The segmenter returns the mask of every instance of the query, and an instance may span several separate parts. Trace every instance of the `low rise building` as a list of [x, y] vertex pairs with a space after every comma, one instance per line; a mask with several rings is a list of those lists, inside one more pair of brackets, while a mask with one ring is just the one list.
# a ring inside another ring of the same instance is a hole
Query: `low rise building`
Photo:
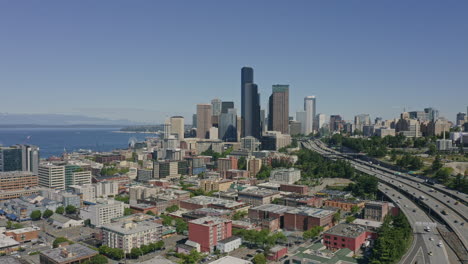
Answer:
[[292, 192], [304, 195], [308, 194], [309, 190], [308, 186], [304, 185], [286, 184], [280, 184], [280, 189], [278, 190], [285, 192]]
[[222, 253], [228, 253], [240, 247], [242, 243], [242, 239], [239, 237], [235, 236], [231, 236], [231, 237], [218, 241], [218, 243], [216, 247]]
[[325, 201], [325, 206], [330, 207], [336, 208], [340, 209], [344, 211], [351, 211], [354, 206], [356, 206], [360, 208], [364, 208], [365, 204], [365, 202], [363, 201], [352, 200], [338, 199], [331, 199]]
[[246, 189], [244, 190], [239, 192], [238, 196], [238, 200], [252, 205], [255, 206], [272, 203], [273, 200], [281, 197], [280, 192], [268, 189]]
[[305, 231], [315, 226], [320, 226], [327, 227], [331, 226], [333, 217], [335, 211], [327, 210], [318, 208], [302, 207], [298, 207], [288, 211], [284, 215], [284, 229], [294, 231]]
[[89, 261], [95, 256], [99, 254], [98, 252], [94, 250], [82, 245], [78, 243], [74, 243], [76, 244], [69, 245], [62, 247], [40, 251], [39, 259], [41, 264], [71, 264], [84, 263], [85, 261]]
[[132, 248], [138, 248], [143, 245], [147, 245], [161, 240], [163, 229], [163, 225], [149, 221], [135, 223], [134, 222], [120, 223], [116, 223], [108, 224], [102, 227], [103, 244], [113, 248], [118, 248], [122, 249], [126, 253], [130, 253]]
[[318, 196], [311, 196], [295, 194], [289, 194], [291, 195], [286, 195], [274, 201], [278, 204], [295, 207], [299, 206], [303, 206], [320, 207], [323, 205], [323, 198]]
[[376, 239], [376, 234], [367, 230], [364, 226], [357, 225], [353, 224], [346, 224], [342, 223], [330, 229], [323, 234], [323, 242], [327, 249], [332, 250], [336, 250], [344, 248], [348, 248], [354, 252], [357, 252], [364, 243], [369, 239]]
[[39, 239], [38, 238], [40, 228], [35, 226], [30, 226], [32, 227], [28, 227], [17, 229], [6, 231], [4, 235], [9, 236], [18, 242], [26, 242]]
[[213, 197], [203, 196], [196, 196], [186, 200], [180, 201], [180, 207], [189, 210], [193, 210], [201, 208], [213, 208], [218, 209], [231, 210], [235, 212], [240, 211], [247, 211], [250, 206], [245, 203]]
[[365, 203], [364, 212], [364, 219], [383, 222], [384, 218], [388, 214], [389, 210], [389, 203], [385, 202], [382, 202], [373, 201]]
[[276, 169], [271, 171], [269, 181], [274, 183], [287, 184], [293, 184], [298, 181], [299, 181], [301, 177], [301, 173], [299, 169], [291, 168], [287, 169], [281, 168], [283, 169]]
[[212, 252], [221, 240], [228, 238], [232, 236], [232, 224], [231, 220], [215, 217], [205, 217], [199, 219], [193, 220], [188, 222], [189, 232], [189, 240], [200, 244], [200, 250], [203, 252]]
[[80, 219], [75, 219], [59, 214], [54, 213], [48, 220], [54, 227], [59, 228], [66, 228], [73, 227], [84, 226], [84, 220]]
[[270, 249], [268, 256], [267, 254], [267, 259], [273, 261], [278, 261], [278, 260], [286, 255], [288, 251], [286, 247], [278, 245], [277, 245]]
[[0, 190], [6, 191], [11, 190], [18, 190], [26, 188], [38, 186], [38, 176], [33, 174], [32, 172], [26, 171], [10, 171], [6, 172], [0, 172]]
[[90, 205], [80, 209], [80, 218], [84, 220], [90, 219], [92, 225], [99, 227], [103, 225], [111, 223], [111, 219], [123, 216], [124, 212], [124, 203], [119, 201], [113, 200], [109, 200], [99, 199], [95, 205]]

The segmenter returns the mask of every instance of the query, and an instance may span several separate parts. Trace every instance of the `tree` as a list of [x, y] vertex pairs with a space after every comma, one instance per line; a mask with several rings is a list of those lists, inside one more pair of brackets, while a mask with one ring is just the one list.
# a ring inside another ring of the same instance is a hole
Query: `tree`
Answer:
[[333, 215], [333, 221], [335, 224], [339, 222], [341, 218], [341, 214], [339, 211], [337, 212]]
[[179, 206], [175, 205], [173, 205], [166, 208], [167, 213], [168, 212], [171, 213], [179, 210]]
[[266, 258], [264, 254], [260, 253], [260, 254], [255, 255], [253, 259], [252, 260], [253, 263], [256, 264], [266, 264], [267, 262]]
[[359, 207], [355, 205], [354, 204], [351, 208], [351, 213], [354, 214], [358, 213], [360, 211], [360, 207]]
[[67, 238], [63, 237], [57, 237], [53, 242], [53, 248], [57, 248], [59, 245], [60, 244], [65, 243], [63, 242], [68, 242], [69, 244], [73, 244], [73, 242], [69, 241]]
[[132, 248], [131, 251], [130, 255], [131, 257], [137, 259], [135, 258], [139, 258], [138, 257], [143, 255], [143, 251], [139, 248]]
[[114, 197], [114, 200], [120, 201], [125, 203], [128, 204], [129, 204], [129, 199], [130, 199], [128, 195], [116, 195], [118, 196]]
[[48, 210], [45, 210], [43, 214], [43, 218], [47, 219], [47, 218], [51, 217], [54, 213], [52, 210], [46, 209]]
[[93, 264], [108, 264], [108, 260], [104, 255], [98, 254], [100, 255], [97, 255], [91, 258], [90, 262], [88, 263]]
[[18, 229], [23, 228], [23, 225], [19, 223], [14, 223], [13, 225], [13, 229]]
[[76, 211], [76, 207], [72, 205], [68, 205], [65, 209], [66, 213], [69, 214], [74, 214]]
[[180, 262], [183, 264], [192, 264], [199, 263], [203, 256], [198, 252], [196, 250], [192, 250], [188, 255], [184, 254], [181, 254], [179, 255], [182, 261]]
[[7, 229], [12, 229], [13, 225], [13, 222], [9, 220], [8, 219], [6, 226]]
[[157, 251], [158, 250], [162, 249], [165, 245], [165, 244], [163, 240], [159, 240], [159, 241], [155, 243], [156, 247]]
[[346, 219], [346, 223], [352, 223], [356, 218], [353, 216], [347, 216]]
[[431, 167], [432, 171], [436, 172], [437, 171], [443, 167], [443, 164], [440, 158], [440, 155], [437, 155], [433, 162]]
[[40, 210], [35, 210], [31, 212], [30, 217], [33, 221], [36, 221], [41, 219], [42, 214]]
[[60, 214], [64, 214], [65, 210], [66, 209], [62, 206], [58, 207], [55, 211], [55, 213]]
[[318, 236], [324, 229], [324, 227], [320, 226], [315, 226], [310, 229], [306, 231], [304, 231], [303, 236], [304, 239], [311, 239]]
[[233, 215], [232, 219], [235, 220], [239, 220], [245, 217], [246, 215], [247, 217], [247, 212], [245, 211], [238, 211]]
[[430, 144], [428, 148], [429, 148], [428, 153], [430, 155], [435, 155], [437, 153], [437, 149], [435, 144]]
[[246, 168], [247, 163], [245, 157], [244, 158], [243, 156], [239, 158], [238, 161], [238, 169], [241, 170], [245, 170]]
[[132, 210], [129, 208], [124, 208], [124, 216], [127, 216], [132, 214]]
[[154, 212], [151, 211], [147, 211], [146, 215], [147, 214], [148, 215], [155, 216]]

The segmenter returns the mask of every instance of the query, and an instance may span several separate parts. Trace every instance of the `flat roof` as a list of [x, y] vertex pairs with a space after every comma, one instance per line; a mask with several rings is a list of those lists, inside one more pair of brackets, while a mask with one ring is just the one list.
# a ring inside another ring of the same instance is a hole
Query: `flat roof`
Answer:
[[[90, 257], [98, 254], [98, 252], [80, 244], [76, 243], [75, 244], [69, 245], [62, 247], [41, 251], [40, 255], [41, 254], [48, 257], [53, 260], [60, 263], [62, 262], [76, 260], [74, 259], [79, 259], [85, 257]], [[66, 255], [61, 253], [65, 250], [72, 254]]]
[[218, 243], [228, 243], [242, 238], [235, 236], [231, 236], [231, 237], [223, 239], [223, 240], [218, 241]]
[[352, 224], [341, 223], [333, 227], [324, 233], [324, 234], [328, 234], [340, 236], [345, 237], [354, 238], [359, 236], [366, 231], [366, 228], [360, 225]]
[[291, 210], [296, 209], [293, 207], [275, 204], [265, 204], [263, 205], [262, 205], [251, 208], [253, 210], [257, 210], [269, 212], [279, 214], [284, 213]]
[[0, 234], [0, 249], [11, 247], [19, 245], [19, 242], [18, 242], [10, 237], [7, 236], [3, 234]]
[[100, 228], [121, 234], [126, 235], [152, 230], [158, 228], [162, 228], [162, 225], [154, 222], [148, 221], [142, 221], [144, 222], [133, 223], [135, 222], [119, 223], [120, 222], [108, 224]]
[[230, 256], [226, 256], [210, 263], [211, 264], [250, 264], [253, 262], [245, 260], [238, 258]]
[[300, 207], [295, 208], [287, 212], [290, 213], [304, 215], [310, 216], [313, 217], [324, 217], [335, 213], [335, 211], [317, 208], [307, 207], [302, 206]]
[[208, 217], [204, 217], [190, 221], [188, 222], [191, 223], [208, 226], [219, 224], [227, 222], [231, 222], [231, 220], [226, 219], [218, 217], [206, 216]]

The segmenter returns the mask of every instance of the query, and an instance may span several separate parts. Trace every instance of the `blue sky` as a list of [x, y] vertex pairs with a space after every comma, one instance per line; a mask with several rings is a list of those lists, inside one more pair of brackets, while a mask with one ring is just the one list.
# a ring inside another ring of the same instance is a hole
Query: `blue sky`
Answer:
[[240, 68], [245, 65], [255, 67], [255, 80], [261, 92], [262, 107], [266, 107], [272, 84], [290, 84], [290, 112], [301, 109], [304, 95], [317, 95], [317, 111], [328, 114], [341, 114], [346, 119], [352, 119], [355, 114], [365, 113], [386, 118], [396, 117], [405, 107], [409, 110], [417, 110], [433, 105], [446, 117], [453, 121], [457, 112], [465, 112], [468, 102], [468, 1], [254, 1], [250, 0], [230, 1], [33, 1], [2, 0], [0, 4], [0, 112], [21, 113], [54, 113], [75, 114], [111, 118], [126, 118], [137, 121], [160, 122], [167, 116], [178, 114], [188, 117], [196, 111], [195, 103], [206, 103], [216, 97], [225, 100], [233, 100], [240, 106]]

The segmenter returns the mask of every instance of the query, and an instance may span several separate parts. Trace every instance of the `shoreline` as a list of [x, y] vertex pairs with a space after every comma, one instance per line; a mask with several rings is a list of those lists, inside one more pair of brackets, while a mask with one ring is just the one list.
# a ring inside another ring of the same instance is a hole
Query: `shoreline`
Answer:
[[110, 131], [113, 133], [124, 133], [131, 134], [135, 133], [142, 134], [160, 134], [160, 132], [156, 132], [140, 131]]

